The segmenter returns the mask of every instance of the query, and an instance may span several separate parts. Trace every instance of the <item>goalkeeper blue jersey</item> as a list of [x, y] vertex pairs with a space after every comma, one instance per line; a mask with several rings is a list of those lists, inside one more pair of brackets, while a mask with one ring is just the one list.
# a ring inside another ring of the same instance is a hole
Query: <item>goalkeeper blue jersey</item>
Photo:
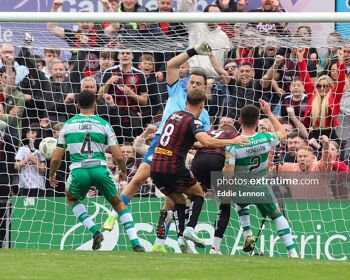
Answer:
[[[187, 91], [184, 90], [181, 85], [181, 80], [176, 80], [178, 81], [171, 86], [167, 85], [168, 98], [163, 114], [161, 122], [156, 133], [157, 134], [161, 134], [163, 130], [165, 124], [167, 120], [174, 112], [181, 111], [185, 110], [186, 106]], [[203, 109], [198, 119], [201, 121], [206, 132], [210, 129], [210, 122], [209, 115], [207, 110]]]

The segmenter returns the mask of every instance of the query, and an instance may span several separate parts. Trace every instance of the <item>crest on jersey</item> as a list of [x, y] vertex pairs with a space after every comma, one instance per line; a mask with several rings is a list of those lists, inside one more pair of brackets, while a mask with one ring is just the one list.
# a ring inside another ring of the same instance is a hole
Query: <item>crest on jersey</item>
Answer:
[[200, 120], [194, 120], [194, 125], [195, 123], [196, 128], [198, 128], [204, 125], [202, 123]]

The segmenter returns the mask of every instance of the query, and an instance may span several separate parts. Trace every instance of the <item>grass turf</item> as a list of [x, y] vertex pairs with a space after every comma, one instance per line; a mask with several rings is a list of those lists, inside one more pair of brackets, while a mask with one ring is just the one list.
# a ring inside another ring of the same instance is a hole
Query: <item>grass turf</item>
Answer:
[[0, 262], [1, 266], [0, 279], [82, 279], [168, 279], [262, 279], [318, 279], [350, 279], [350, 262], [303, 260], [297, 260], [284, 258], [224, 256], [212, 255], [200, 255], [145, 253], [141, 254], [132, 252], [97, 252], [75, 251], [3, 249], [0, 252]]

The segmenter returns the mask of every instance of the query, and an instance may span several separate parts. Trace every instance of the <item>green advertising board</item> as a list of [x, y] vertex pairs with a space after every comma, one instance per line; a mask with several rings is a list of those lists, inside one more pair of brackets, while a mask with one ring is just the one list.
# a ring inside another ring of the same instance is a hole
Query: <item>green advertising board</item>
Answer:
[[[92, 241], [91, 235], [76, 219], [67, 205], [64, 198], [35, 198], [19, 197], [12, 200], [13, 207], [11, 221], [11, 248], [27, 248], [73, 250], [91, 250]], [[350, 202], [337, 200], [320, 202], [314, 201], [289, 201], [285, 202], [286, 215], [293, 231], [293, 237], [297, 245], [297, 249], [302, 258], [326, 259], [335, 260], [350, 260]], [[143, 245], [147, 251], [151, 251], [151, 247], [155, 239], [155, 228], [159, 212], [164, 200], [157, 198], [136, 199], [130, 204], [135, 223], [135, 227]], [[190, 246], [199, 253], [209, 252], [215, 230], [213, 226], [219, 206], [214, 201], [206, 200], [196, 230], [205, 241], [208, 246], [204, 249], [198, 249]], [[257, 244], [257, 249], [268, 256], [286, 256], [286, 250], [276, 234], [273, 222], [267, 221]], [[236, 214], [232, 207], [231, 221], [223, 239], [221, 250], [224, 254], [246, 254], [241, 251], [243, 243], [243, 237]], [[122, 227], [117, 222], [112, 232], [103, 232], [105, 239], [101, 250], [132, 250]], [[95, 221], [97, 225], [101, 227], [110, 210], [108, 203], [102, 198], [91, 198], [84, 201], [87, 206], [88, 212]], [[175, 225], [171, 224], [170, 233], [166, 243], [171, 251], [180, 252], [175, 232]], [[251, 206], [251, 221], [253, 232], [257, 233], [262, 218], [254, 206]]]

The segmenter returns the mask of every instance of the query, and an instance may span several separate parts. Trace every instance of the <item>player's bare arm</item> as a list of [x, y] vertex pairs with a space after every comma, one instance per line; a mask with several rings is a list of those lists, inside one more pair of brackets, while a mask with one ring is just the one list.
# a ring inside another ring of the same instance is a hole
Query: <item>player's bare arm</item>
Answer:
[[183, 53], [176, 56], [169, 60], [167, 64], [167, 70], [166, 81], [168, 85], [171, 85], [175, 83], [179, 78], [178, 68], [191, 57], [195, 55], [210, 55], [212, 50], [208, 44], [204, 42], [201, 43]]
[[198, 132], [195, 137], [198, 141], [206, 147], [211, 148], [217, 148], [224, 147], [230, 145], [240, 145], [244, 144], [249, 143], [248, 137], [241, 135], [232, 139], [217, 139], [210, 136], [205, 132]]
[[65, 149], [61, 148], [62, 147], [57, 147], [51, 159], [49, 177], [49, 181], [51, 186], [53, 187], [57, 187], [58, 181], [57, 183], [56, 176], [56, 172], [58, 169], [61, 163], [61, 161], [65, 153]]
[[274, 130], [279, 137], [279, 141], [282, 141], [286, 139], [286, 134], [285, 130], [282, 125], [278, 120], [273, 114], [270, 107], [269, 103], [261, 99], [259, 101], [261, 110], [262, 110], [264, 114], [266, 114], [273, 126]]

